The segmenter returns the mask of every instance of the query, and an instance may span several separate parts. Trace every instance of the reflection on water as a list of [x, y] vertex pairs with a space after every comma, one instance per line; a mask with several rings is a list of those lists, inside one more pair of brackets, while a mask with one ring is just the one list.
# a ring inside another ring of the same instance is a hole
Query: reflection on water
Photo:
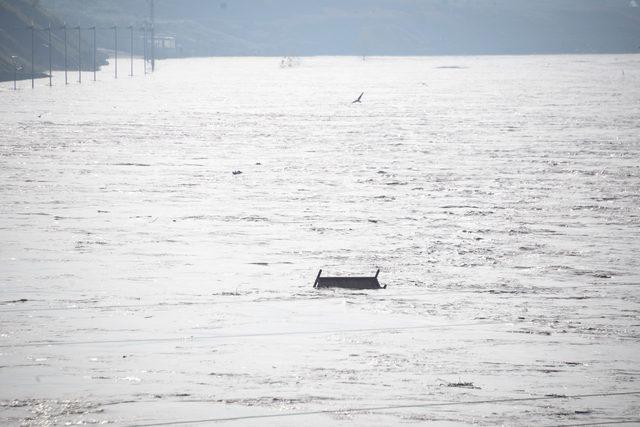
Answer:
[[[0, 84], [0, 231], [2, 344], [0, 400], [25, 403], [1, 408], [5, 420], [24, 419], [28, 410], [41, 422], [55, 418], [126, 422], [216, 417], [376, 406], [383, 402], [400, 405], [425, 401], [455, 401], [632, 390], [638, 378], [638, 299], [635, 287], [640, 281], [640, 174], [637, 123], [640, 88], [640, 55], [562, 56], [407, 58], [302, 58], [296, 67], [279, 67], [279, 58], [231, 58], [164, 61], [154, 75], [114, 81], [105, 69], [97, 82], [11, 91], [12, 82]], [[561, 420], [596, 421], [629, 416], [635, 396], [556, 402], [534, 407], [526, 414], [509, 407], [398, 409], [382, 414], [308, 415], [310, 424], [432, 421], [552, 423]], [[378, 267], [385, 291], [316, 291], [311, 288], [317, 271], [369, 275]], [[196, 405], [202, 399], [209, 401], [206, 411]], [[446, 387], [471, 382], [472, 388]], [[362, 103], [351, 104], [363, 90]]]

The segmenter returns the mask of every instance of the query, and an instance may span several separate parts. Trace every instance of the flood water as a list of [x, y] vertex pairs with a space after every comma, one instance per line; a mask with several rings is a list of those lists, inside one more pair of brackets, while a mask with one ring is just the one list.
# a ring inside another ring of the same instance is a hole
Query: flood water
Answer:
[[[127, 77], [128, 63], [123, 60], [117, 81], [106, 67], [94, 83], [86, 72], [81, 86], [57, 72], [51, 89], [46, 79], [31, 82], [0, 83], [0, 423], [10, 425], [209, 423], [225, 420], [232, 425], [469, 425], [551, 425], [640, 421], [640, 55], [382, 58], [301, 58], [281, 67], [281, 58], [220, 58], [159, 61], [155, 74], [144, 76], [138, 60], [134, 78]], [[313, 290], [312, 285], [319, 268], [328, 274], [379, 275], [385, 291]], [[361, 104], [350, 103], [364, 90]]]

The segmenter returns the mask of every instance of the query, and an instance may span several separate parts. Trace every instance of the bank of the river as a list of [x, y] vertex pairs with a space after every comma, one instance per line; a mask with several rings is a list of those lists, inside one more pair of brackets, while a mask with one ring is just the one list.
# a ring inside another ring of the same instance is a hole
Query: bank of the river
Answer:
[[[47, 76], [49, 65], [49, 33], [47, 29], [51, 26], [51, 61], [54, 70], [64, 69], [65, 56], [64, 32], [62, 28], [64, 24], [59, 17], [32, 2], [24, 0], [0, 1], [0, 81], [14, 80], [14, 70], [18, 67], [17, 78], [21, 80], [31, 78], [31, 64], [32, 44], [34, 49], [33, 55], [36, 78]], [[67, 66], [71, 69], [78, 67], [78, 42], [77, 29], [67, 28]], [[93, 69], [93, 49], [88, 35], [84, 35], [86, 41], [82, 43], [80, 51], [80, 61], [84, 70]], [[105, 53], [99, 51], [96, 56], [97, 65], [105, 65], [107, 57]], [[34, 28], [33, 35], [31, 28], [32, 24]]]

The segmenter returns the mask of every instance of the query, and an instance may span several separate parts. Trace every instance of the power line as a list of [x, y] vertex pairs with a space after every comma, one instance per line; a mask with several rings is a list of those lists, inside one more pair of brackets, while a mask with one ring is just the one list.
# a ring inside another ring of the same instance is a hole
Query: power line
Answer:
[[[35, 33], [45, 33], [48, 40], [47, 46], [49, 51], [49, 86], [53, 86], [52, 59], [52, 52], [53, 48], [52, 37], [52, 33], [59, 31], [64, 35], [64, 69], [65, 85], [68, 85], [68, 48], [67, 31], [71, 28], [78, 31], [78, 83], [82, 83], [82, 31], [92, 31], [93, 35], [93, 66], [94, 82], [96, 79], [96, 30], [105, 30], [114, 31], [114, 39], [115, 78], [117, 78], [118, 66], [118, 50], [117, 46], [118, 42], [118, 25], [108, 27], [86, 26], [78, 25], [74, 27], [70, 27], [64, 22], [62, 26], [54, 27], [50, 23], [45, 27], [39, 27], [34, 24], [27, 26], [23, 25], [19, 26], [8, 26], [0, 28], [0, 32], [5, 33], [18, 30], [29, 31], [31, 40], [31, 69], [29, 74], [23, 71], [19, 74], [22, 76], [30, 76], [32, 90], [35, 86]], [[139, 32], [143, 36], [145, 45], [144, 46], [145, 52], [147, 48], [147, 41], [146, 34], [148, 29], [146, 23], [139, 27], [131, 24], [126, 27], [130, 30], [130, 67], [131, 69], [130, 74], [133, 78], [134, 70], [134, 34]], [[17, 66], [14, 62], [14, 89], [15, 89], [18, 72]], [[146, 56], [145, 54], [144, 65], [146, 75]], [[152, 57], [152, 64], [155, 64], [155, 54]], [[155, 41], [151, 38], [151, 49]]]
[[[520, 398], [491, 399], [455, 402], [437, 402], [413, 404], [364, 407], [346, 408], [341, 409], [295, 412], [271, 414], [263, 414], [221, 418], [182, 420], [141, 424], [133, 424], [129, 427], [139, 427], [162, 426], [185, 424], [192, 424], [218, 422], [241, 421], [246, 420], [291, 417], [302, 416], [328, 414], [336, 414], [354, 412], [374, 412], [398, 409], [410, 409], [470, 405], [524, 402], [531, 401], [539, 401], [563, 399], [578, 399], [594, 397], [604, 397], [634, 395], [640, 395], [640, 391], [629, 391], [627, 392], [601, 393], [569, 395], [551, 395], [536, 397]], [[640, 419], [624, 421], [619, 423], [631, 423], [640, 421]], [[597, 425], [603, 422], [592, 424], [577, 424], [580, 425]]]
[[[0, 28], [0, 31], [15, 30], [19, 30], [32, 31], [32, 26], [9, 26], [7, 27]], [[43, 32], [47, 32], [49, 29], [49, 27], [43, 27], [33, 26], [34, 31]], [[74, 29], [88, 30], [92, 30], [95, 26], [73, 26]], [[112, 30], [114, 26], [110, 26], [104, 27], [96, 26], [95, 28], [98, 30]], [[141, 32], [145, 30], [145, 26], [133, 26], [134, 29]], [[52, 30], [62, 30], [66, 27], [64, 25], [59, 27], [51, 27]], [[125, 28], [131, 28], [133, 25], [118, 25], [118, 27]]]

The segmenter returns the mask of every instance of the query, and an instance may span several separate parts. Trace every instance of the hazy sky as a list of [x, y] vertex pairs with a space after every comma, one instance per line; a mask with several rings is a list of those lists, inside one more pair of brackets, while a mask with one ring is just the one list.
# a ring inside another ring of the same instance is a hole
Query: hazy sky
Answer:
[[[636, 52], [640, 44], [640, 10], [636, 0], [319, 0], [312, 1], [282, 0], [155, 0], [158, 32], [176, 37], [184, 53], [220, 55], [233, 54], [303, 55], [320, 54], [440, 54], [520, 53]], [[141, 22], [148, 17], [147, 0], [42, 0], [43, 4], [51, 6], [71, 20], [99, 20], [127, 25], [133, 21]]]

